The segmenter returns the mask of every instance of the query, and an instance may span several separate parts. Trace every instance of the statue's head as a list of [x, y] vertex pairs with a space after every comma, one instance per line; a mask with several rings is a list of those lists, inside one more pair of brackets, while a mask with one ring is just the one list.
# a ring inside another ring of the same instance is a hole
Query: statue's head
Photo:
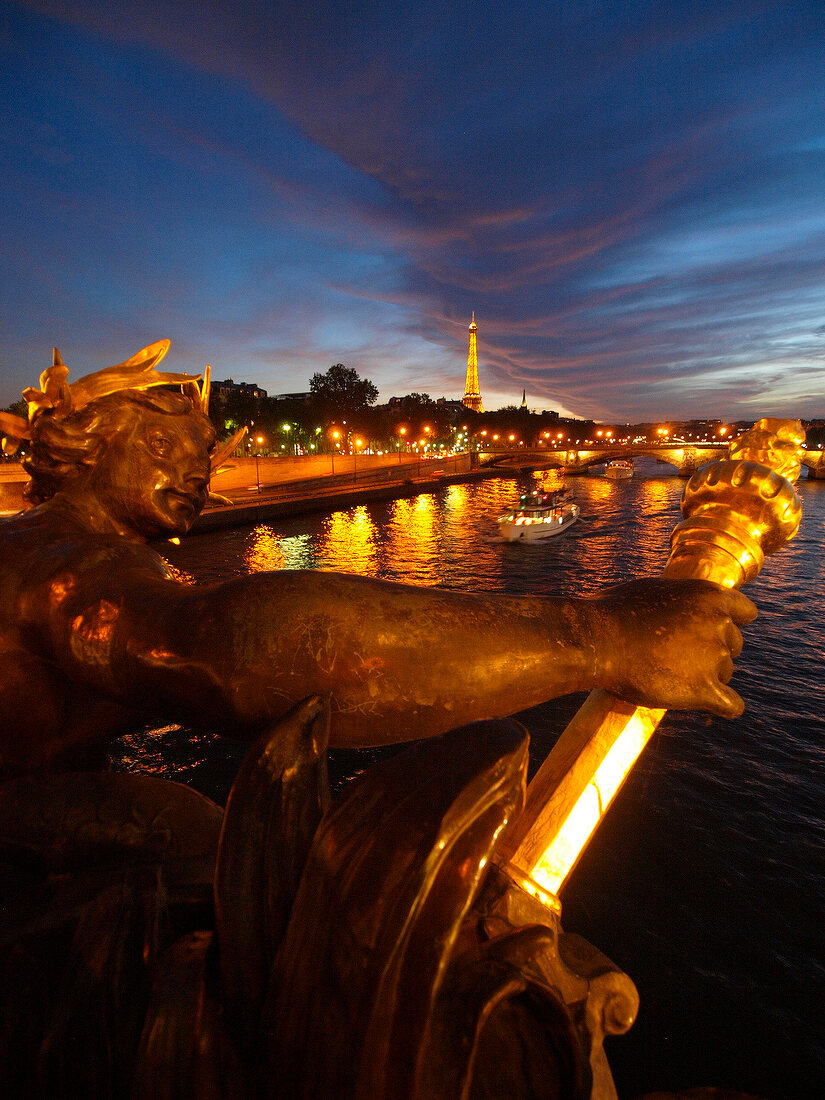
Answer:
[[68, 371], [55, 348], [53, 365], [41, 374], [40, 389], [30, 388], [22, 393], [28, 404], [28, 420], [0, 412], [3, 449], [10, 453], [25, 440], [29, 445], [24, 467], [31, 476], [25, 494], [33, 504], [41, 504], [60, 494], [80, 500], [93, 523], [99, 518], [105, 527], [139, 539], [184, 534], [206, 502], [211, 468], [217, 468], [246, 429], [217, 449], [215, 432], [208, 418], [209, 367], [200, 386], [200, 376], [160, 373], [154, 368], [170, 347], [167, 339], [146, 347], [125, 362], [68, 383]]
[[160, 388], [143, 390], [125, 390], [94, 400], [77, 412], [61, 418], [46, 413], [38, 417], [32, 428], [29, 453], [23, 464], [31, 478], [25, 493], [34, 504], [42, 503], [60, 492], [69, 497], [83, 493], [86, 508], [93, 501], [123, 532], [145, 537], [170, 536], [184, 534], [207, 501], [211, 454], [217, 437], [210, 421], [182, 393]]

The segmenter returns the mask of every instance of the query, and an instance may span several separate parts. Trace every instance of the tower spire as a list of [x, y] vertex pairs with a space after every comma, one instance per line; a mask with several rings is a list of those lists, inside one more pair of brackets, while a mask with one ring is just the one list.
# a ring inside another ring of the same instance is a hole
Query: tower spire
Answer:
[[476, 412], [484, 412], [479, 385], [477, 359], [477, 328], [473, 310], [472, 318], [469, 328], [469, 342], [467, 371], [464, 397], [462, 402], [464, 406]]

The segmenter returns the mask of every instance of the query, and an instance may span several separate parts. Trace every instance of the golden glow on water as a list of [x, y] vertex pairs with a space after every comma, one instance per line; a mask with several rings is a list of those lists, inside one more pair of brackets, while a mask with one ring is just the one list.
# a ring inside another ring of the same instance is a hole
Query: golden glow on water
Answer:
[[641, 506], [649, 512], [663, 510], [669, 506], [674, 496], [669, 481], [653, 479], [647, 479], [640, 483]]
[[376, 529], [368, 508], [362, 505], [345, 512], [336, 512], [328, 518], [319, 545], [319, 554], [323, 561], [323, 567], [332, 571], [356, 573], [367, 576], [374, 576], [377, 570], [375, 536]]
[[197, 583], [196, 578], [184, 570], [172, 564], [168, 560], [164, 559], [164, 563], [172, 579], [180, 583], [190, 585]]
[[638, 527], [634, 536], [637, 576], [657, 575], [663, 567], [663, 550], [666, 554], [672, 529], [679, 521], [682, 515], [674, 505], [674, 494], [670, 480], [650, 479], [640, 481], [638, 488]]
[[446, 491], [444, 503], [445, 507], [445, 511], [451, 514], [459, 514], [468, 509], [471, 499], [469, 486], [465, 484], [457, 484], [448, 487]]
[[594, 477], [587, 482], [587, 489], [590, 499], [597, 502], [604, 502], [613, 499], [616, 491], [615, 487], [615, 483], [605, 478], [598, 477]]
[[413, 499], [397, 501], [393, 507], [391, 519], [392, 553], [416, 557], [425, 555], [433, 542], [435, 517], [434, 498], [429, 495], [422, 495]]
[[250, 573], [279, 570], [285, 566], [285, 558], [281, 545], [281, 540], [277, 533], [270, 527], [262, 525], [253, 530], [244, 554], [244, 561]]
[[636, 577], [660, 574], [668, 555], [670, 532], [681, 519], [678, 504], [684, 482], [673, 476], [651, 477], [635, 476], [631, 479], [615, 481], [600, 477], [570, 479], [574, 497], [580, 505], [582, 518], [575, 530], [576, 544], [574, 552], [579, 580], [579, 595], [593, 595], [601, 588]]

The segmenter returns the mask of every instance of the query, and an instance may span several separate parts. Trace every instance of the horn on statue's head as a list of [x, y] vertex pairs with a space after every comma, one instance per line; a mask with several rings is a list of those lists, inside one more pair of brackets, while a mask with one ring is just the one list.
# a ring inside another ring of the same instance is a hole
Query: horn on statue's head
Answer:
[[208, 416], [211, 391], [211, 365], [207, 364], [204, 368], [200, 390], [201, 398], [201, 406], [203, 414]]

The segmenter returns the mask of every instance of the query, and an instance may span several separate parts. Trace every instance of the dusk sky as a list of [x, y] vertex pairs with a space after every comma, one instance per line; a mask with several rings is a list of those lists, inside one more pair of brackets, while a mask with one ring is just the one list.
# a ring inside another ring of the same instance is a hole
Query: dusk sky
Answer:
[[3, 176], [0, 210], [0, 407], [34, 384], [57, 344], [74, 378], [122, 360], [156, 339], [173, 341], [163, 367], [256, 382], [272, 393], [306, 390], [312, 374], [341, 361], [378, 385], [381, 401], [413, 391], [452, 398], [463, 395], [469, 318], [477, 314], [481, 392], [487, 409], [522, 402], [582, 417], [633, 422], [671, 417], [825, 416], [825, 9], [816, 2], [508, 0], [498, 3], [343, 3], [36, 0], [3, 5], [0, 62]]

